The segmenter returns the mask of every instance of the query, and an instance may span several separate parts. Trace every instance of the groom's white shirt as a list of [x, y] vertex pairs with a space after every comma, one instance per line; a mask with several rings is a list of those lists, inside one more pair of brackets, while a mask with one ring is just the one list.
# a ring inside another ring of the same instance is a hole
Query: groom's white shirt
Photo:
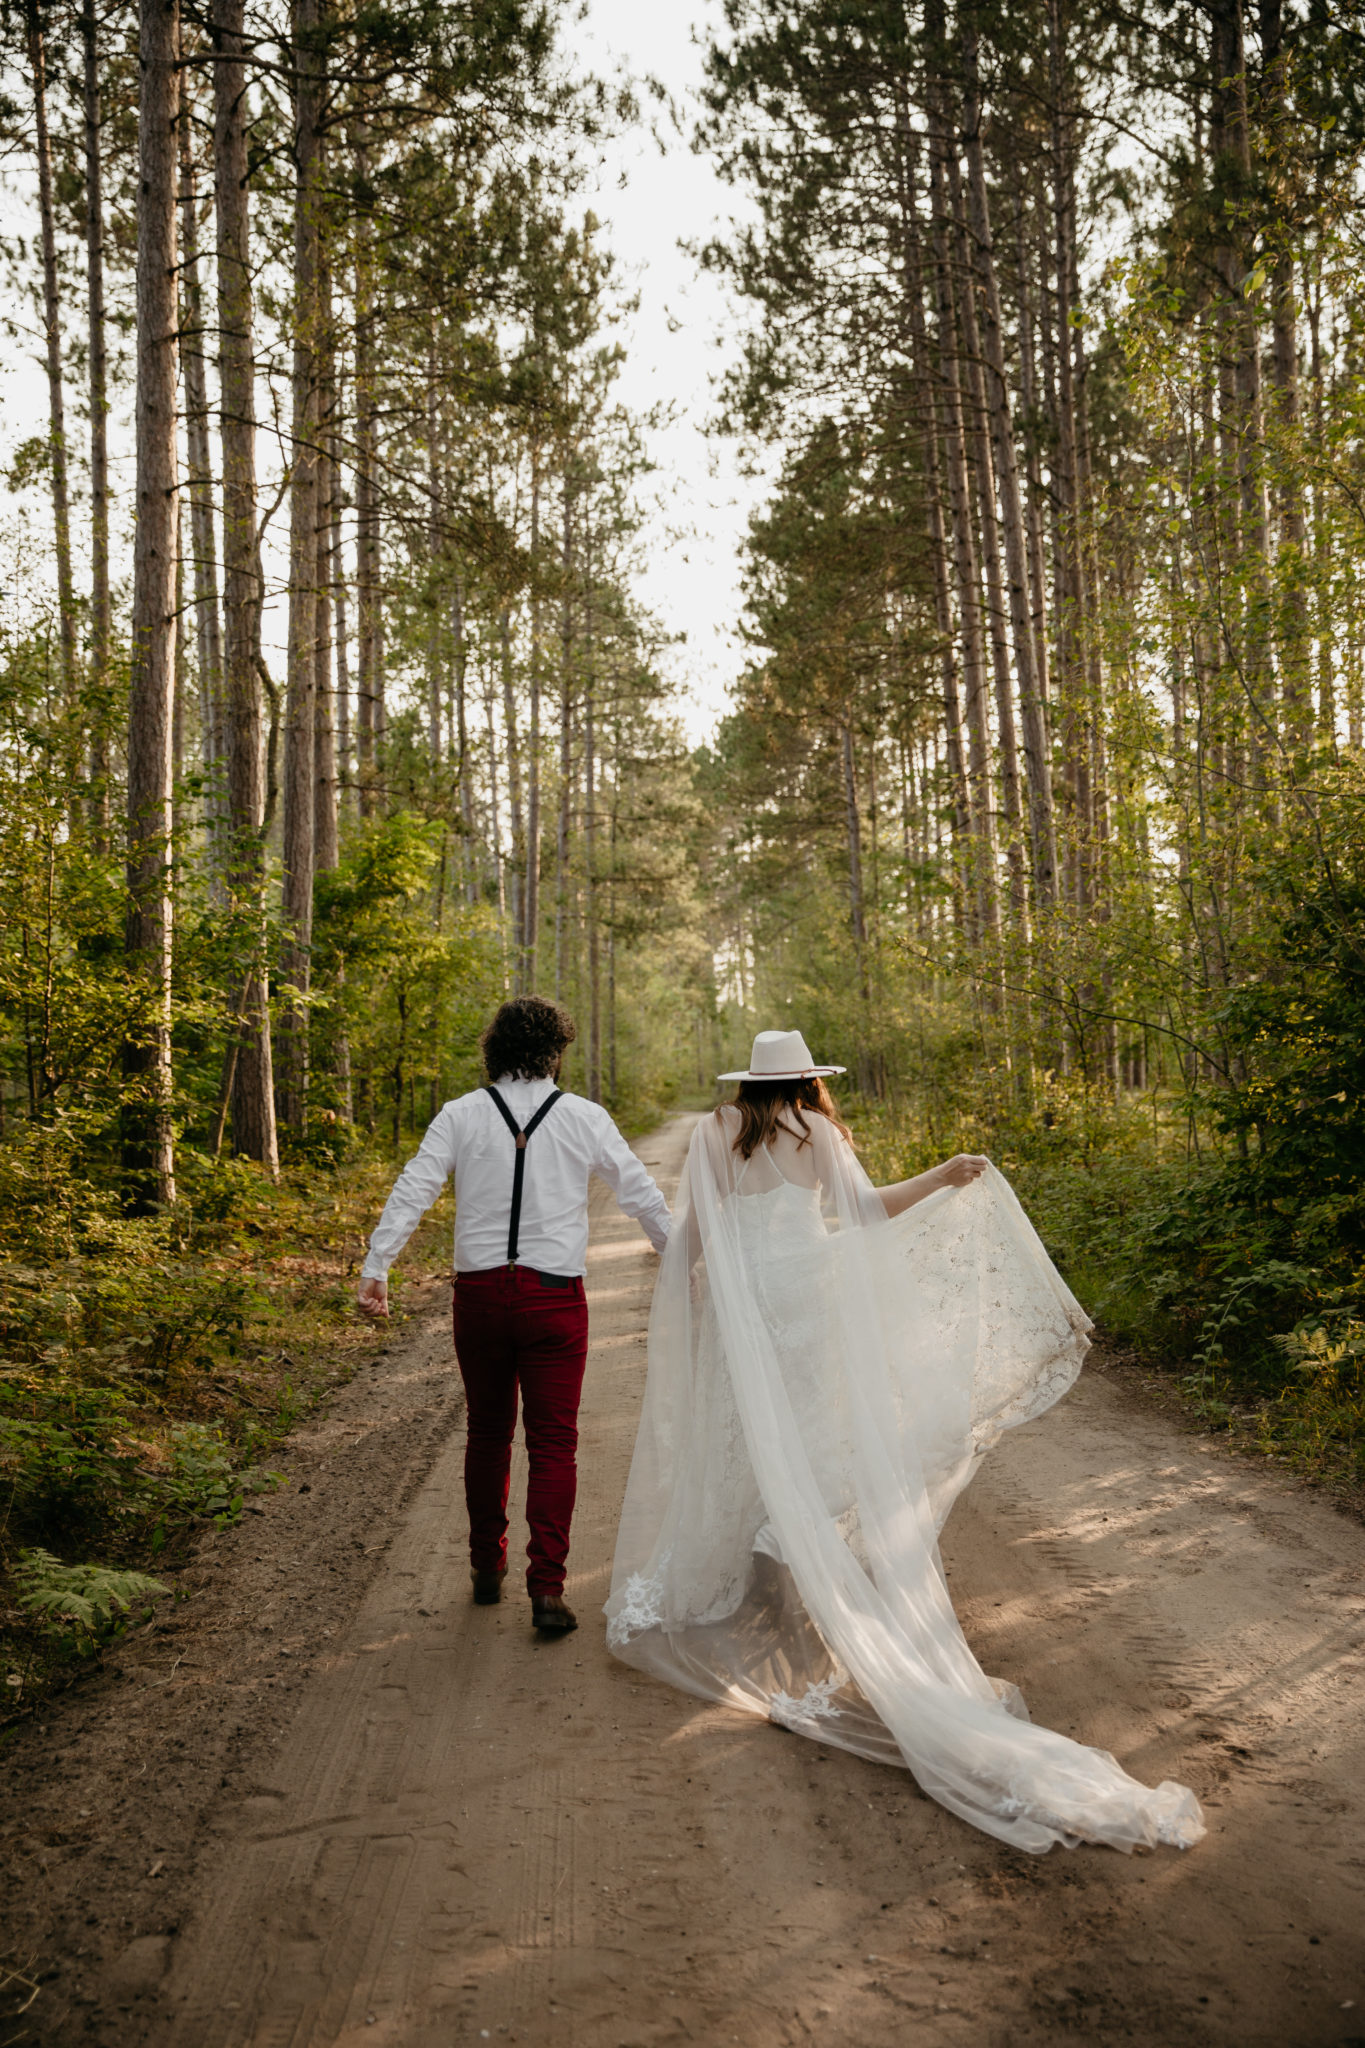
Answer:
[[[565, 1092], [528, 1141], [518, 1243], [518, 1263], [550, 1274], [583, 1275], [588, 1241], [588, 1180], [595, 1171], [611, 1188], [623, 1212], [639, 1220], [657, 1251], [664, 1249], [671, 1217], [661, 1190], [621, 1136], [607, 1110], [585, 1098]], [[446, 1103], [429, 1126], [419, 1149], [397, 1181], [371, 1239], [361, 1277], [381, 1280], [452, 1173], [455, 1179], [454, 1267], [457, 1272], [481, 1272], [506, 1262], [515, 1153], [512, 1136], [488, 1094], [482, 1088]], [[556, 1084], [548, 1078], [530, 1080], [502, 1077], [495, 1085], [520, 1129], [524, 1128]]]

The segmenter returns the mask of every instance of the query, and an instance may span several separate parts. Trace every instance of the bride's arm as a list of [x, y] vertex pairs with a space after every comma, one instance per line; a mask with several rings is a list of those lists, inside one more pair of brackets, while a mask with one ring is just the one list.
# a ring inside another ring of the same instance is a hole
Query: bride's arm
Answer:
[[957, 1155], [913, 1178], [876, 1189], [888, 1216], [895, 1217], [925, 1198], [943, 1188], [967, 1186], [976, 1180], [989, 1164], [987, 1157], [976, 1155]]

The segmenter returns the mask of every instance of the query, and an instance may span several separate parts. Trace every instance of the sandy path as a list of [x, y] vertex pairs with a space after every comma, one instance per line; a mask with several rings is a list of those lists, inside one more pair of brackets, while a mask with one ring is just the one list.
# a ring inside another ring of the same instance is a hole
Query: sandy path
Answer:
[[[600, 1611], [639, 1402], [652, 1261], [639, 1234], [598, 1194], [589, 1274], [593, 1319], [571, 1593], [584, 1625], [563, 1643], [538, 1644], [520, 1595], [494, 1610], [468, 1604], [458, 1429], [405, 1514], [347, 1640], [315, 1668], [265, 1779], [218, 1811], [151, 2037], [167, 2048], [313, 2048], [353, 2042], [435, 2048], [490, 2038], [562, 2048], [625, 2048], [682, 2041], [1017, 2048], [1056, 2040], [1365, 2045], [1365, 1843], [1359, 1679], [1365, 1660], [1365, 1532], [1290, 1484], [1212, 1453], [1095, 1373], [1055, 1413], [1003, 1445], [954, 1516], [945, 1548], [956, 1596], [986, 1668], [1020, 1681], [1037, 1716], [1111, 1748], [1144, 1777], [1182, 1776], [1209, 1802], [1210, 1839], [1192, 1855], [1010, 1854], [922, 1798], [907, 1779], [645, 1682], [606, 1656]], [[678, 1172], [688, 1123], [680, 1118], [638, 1148], [667, 1186]]]

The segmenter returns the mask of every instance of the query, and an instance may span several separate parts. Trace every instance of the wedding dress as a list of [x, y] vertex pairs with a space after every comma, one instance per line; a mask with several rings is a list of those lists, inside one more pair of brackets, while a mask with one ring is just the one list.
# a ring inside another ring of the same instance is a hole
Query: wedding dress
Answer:
[[696, 1129], [650, 1316], [648, 1380], [607, 1607], [609, 1648], [626, 1663], [698, 1695], [755, 1711], [797, 1732], [912, 1771], [922, 1788], [966, 1820], [1020, 1849], [1042, 1852], [1057, 1842], [1192, 1846], [1205, 1831], [1194, 1794], [1168, 1780], [1153, 1790], [1129, 1777], [1109, 1754], [1031, 1724], [1017, 1689], [983, 1674], [964, 1638], [947, 1590], [936, 1539], [950, 1506], [1000, 1432], [1042, 1413], [1075, 1381], [1091, 1325], [1053, 1267], [1004, 1177], [992, 1168], [970, 1187], [939, 1191], [893, 1220], [836, 1127], [812, 1112], [808, 1144], [785, 1132], [746, 1162], [734, 1148], [735, 1111], [705, 1117]]

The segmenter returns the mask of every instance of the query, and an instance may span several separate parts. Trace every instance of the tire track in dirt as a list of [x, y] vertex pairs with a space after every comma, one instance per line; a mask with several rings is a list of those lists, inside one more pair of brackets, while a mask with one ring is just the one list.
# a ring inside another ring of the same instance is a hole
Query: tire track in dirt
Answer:
[[[360, 2042], [438, 2048], [487, 2039], [561, 2048], [646, 2048], [691, 2040], [770, 2048], [814, 2041], [850, 2048], [1035, 2048], [1073, 2035], [1091, 2042], [1289, 2048], [1365, 2042], [1365, 1847], [1357, 1690], [1365, 1640], [1365, 1532], [1292, 1484], [1214, 1453], [1093, 1371], [1057, 1411], [1002, 1443], [953, 1515], [944, 1544], [955, 1595], [982, 1662], [1021, 1683], [1037, 1717], [1110, 1749], [1141, 1776], [1192, 1781], [1209, 1804], [1210, 1839], [1188, 1857], [1081, 1850], [1030, 1860], [974, 1833], [918, 1794], [908, 1779], [647, 1682], [606, 1657], [601, 1607], [643, 1382], [652, 1256], [600, 1190], [593, 1203], [592, 1327], [570, 1592], [584, 1625], [564, 1642], [537, 1643], [520, 1589], [497, 1609], [468, 1603], [458, 1427], [400, 1521], [356, 1620], [301, 1692], [291, 1728], [247, 1796], [223, 1803], [206, 1838], [149, 2042], [156, 2048], [321, 2048]], [[677, 1177], [690, 1121], [678, 1118], [638, 1148], [667, 1187]]]

